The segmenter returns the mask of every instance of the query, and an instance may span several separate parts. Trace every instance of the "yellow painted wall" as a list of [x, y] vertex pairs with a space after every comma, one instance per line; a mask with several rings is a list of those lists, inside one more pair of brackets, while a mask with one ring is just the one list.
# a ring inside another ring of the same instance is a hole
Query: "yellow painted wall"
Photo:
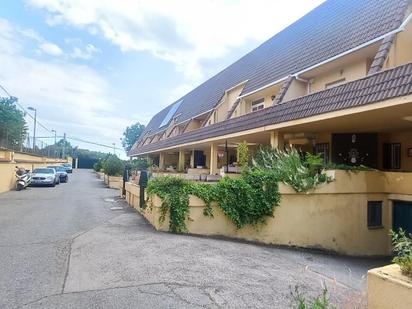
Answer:
[[15, 161], [0, 162], [0, 193], [8, 191], [14, 189], [16, 180], [15, 175], [16, 166], [22, 167], [26, 169], [31, 171], [36, 168], [40, 167], [44, 167], [48, 165], [65, 163], [72, 162], [72, 158], [64, 159], [60, 159], [50, 158], [23, 153], [17, 152], [2, 151], [0, 154], [2, 159], [7, 158], [13, 158]]
[[295, 79], [296, 80], [293, 80], [288, 89], [283, 99], [283, 102], [289, 101], [305, 95], [307, 95], [307, 84], [303, 82], [299, 81]]
[[319, 76], [315, 76], [310, 86], [310, 92], [312, 93], [320, 91], [325, 89], [326, 84], [345, 78], [345, 82], [352, 81], [366, 76], [368, 68], [368, 63], [366, 58], [364, 60], [348, 65], [326, 73]]
[[397, 34], [395, 41], [391, 48], [387, 59], [385, 63], [384, 68], [388, 68], [397, 66], [408, 63], [412, 61], [412, 22], [409, 22], [405, 28], [405, 30]]
[[386, 133], [379, 134], [379, 138], [378, 157], [379, 168], [382, 168], [383, 156], [382, 151], [383, 153], [383, 143], [401, 143], [401, 170], [412, 171], [412, 157], [408, 157], [408, 148], [412, 148], [412, 131], [408, 131], [404, 132], [400, 132]]
[[[190, 219], [186, 222], [189, 233], [204, 235], [219, 235], [270, 244], [315, 248], [334, 251], [342, 254], [367, 256], [386, 255], [390, 254], [391, 250], [389, 231], [392, 227], [392, 203], [391, 198], [396, 198], [392, 193], [397, 193], [412, 200], [412, 173], [360, 172], [356, 173], [343, 171], [329, 171], [330, 175], [336, 178], [335, 182], [321, 186], [309, 193], [297, 193], [288, 186], [281, 184], [279, 188], [282, 198], [280, 206], [275, 209], [275, 217], [267, 219], [267, 224], [256, 227], [248, 226], [238, 230], [216, 205], [213, 205], [214, 219], [203, 216], [204, 202], [193, 195], [190, 199]], [[371, 229], [367, 228], [367, 201], [383, 201], [383, 228]], [[152, 207], [145, 210], [143, 214], [158, 230], [168, 231], [168, 219], [162, 224], [158, 223], [161, 201], [158, 197], [154, 197], [151, 203]]]
[[398, 265], [393, 264], [384, 267], [373, 269], [368, 271], [368, 287], [367, 291], [368, 297], [368, 309], [390, 309], [394, 308], [399, 309], [408, 309], [412, 308], [412, 278], [402, 275]]

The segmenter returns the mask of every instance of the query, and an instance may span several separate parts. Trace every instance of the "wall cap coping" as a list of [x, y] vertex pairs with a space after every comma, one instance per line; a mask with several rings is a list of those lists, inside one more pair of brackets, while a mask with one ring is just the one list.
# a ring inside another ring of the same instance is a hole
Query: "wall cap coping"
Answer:
[[373, 275], [381, 279], [382, 280], [387, 280], [405, 287], [412, 290], [412, 277], [409, 277], [402, 274], [400, 268], [397, 264], [391, 264], [383, 267], [372, 269], [368, 271], [368, 275]]

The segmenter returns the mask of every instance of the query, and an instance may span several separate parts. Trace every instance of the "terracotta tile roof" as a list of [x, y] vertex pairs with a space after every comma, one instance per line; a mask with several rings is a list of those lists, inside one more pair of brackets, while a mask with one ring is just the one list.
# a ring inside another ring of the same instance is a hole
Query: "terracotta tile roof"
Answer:
[[130, 151], [128, 155], [135, 155], [155, 151], [160, 149], [177, 145], [220, 136], [265, 126], [313, 116], [334, 111], [341, 110], [373, 103], [401, 96], [412, 94], [412, 62], [405, 65], [373, 74], [361, 79], [299, 98], [252, 113], [239, 117], [230, 119], [171, 138], [137, 148]]
[[[212, 109], [219, 101], [226, 90], [248, 79], [248, 81], [242, 93], [247, 93], [265, 85], [309, 67], [362, 44], [389, 32], [397, 28], [403, 19], [406, 8], [407, 0], [328, 0], [291, 25], [271, 38], [255, 49], [175, 102], [184, 100], [175, 114], [180, 114], [178, 121], [182, 122]], [[153, 134], [160, 130], [159, 126], [173, 104], [171, 104], [154, 116], [145, 129]]]
[[373, 74], [379, 72], [383, 67], [396, 36], [397, 35], [393, 34], [388, 36], [382, 41], [378, 51], [374, 58], [374, 59], [369, 70], [368, 74]]

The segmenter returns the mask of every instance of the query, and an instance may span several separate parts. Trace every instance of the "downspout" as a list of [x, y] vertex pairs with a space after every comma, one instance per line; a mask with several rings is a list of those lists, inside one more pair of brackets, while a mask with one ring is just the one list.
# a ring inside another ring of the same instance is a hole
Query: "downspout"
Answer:
[[312, 82], [312, 79], [306, 79], [302, 78], [295, 74], [291, 76], [293, 76], [296, 80], [303, 82], [307, 84], [307, 94], [310, 94], [311, 90], [311, 87], [310, 86]]

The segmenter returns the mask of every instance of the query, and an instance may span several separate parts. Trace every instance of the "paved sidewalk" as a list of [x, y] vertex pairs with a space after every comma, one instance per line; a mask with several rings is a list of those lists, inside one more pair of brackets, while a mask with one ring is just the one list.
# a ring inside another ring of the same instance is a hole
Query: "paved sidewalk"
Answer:
[[[327, 283], [333, 302], [343, 305], [349, 301], [351, 306], [363, 300], [366, 286], [366, 269], [387, 263], [380, 260], [347, 258], [296, 250], [257, 245], [226, 240], [156, 232], [142, 217], [123, 202], [114, 198], [119, 192], [104, 187], [91, 171], [82, 170], [74, 172], [69, 183], [52, 188], [30, 188], [24, 191], [0, 194], [0, 263], [2, 271], [0, 278], [0, 308], [220, 308], [290, 308], [290, 289], [298, 284], [303, 292], [314, 295], [321, 293], [321, 283]], [[110, 211], [112, 206], [122, 206], [123, 210]]]

